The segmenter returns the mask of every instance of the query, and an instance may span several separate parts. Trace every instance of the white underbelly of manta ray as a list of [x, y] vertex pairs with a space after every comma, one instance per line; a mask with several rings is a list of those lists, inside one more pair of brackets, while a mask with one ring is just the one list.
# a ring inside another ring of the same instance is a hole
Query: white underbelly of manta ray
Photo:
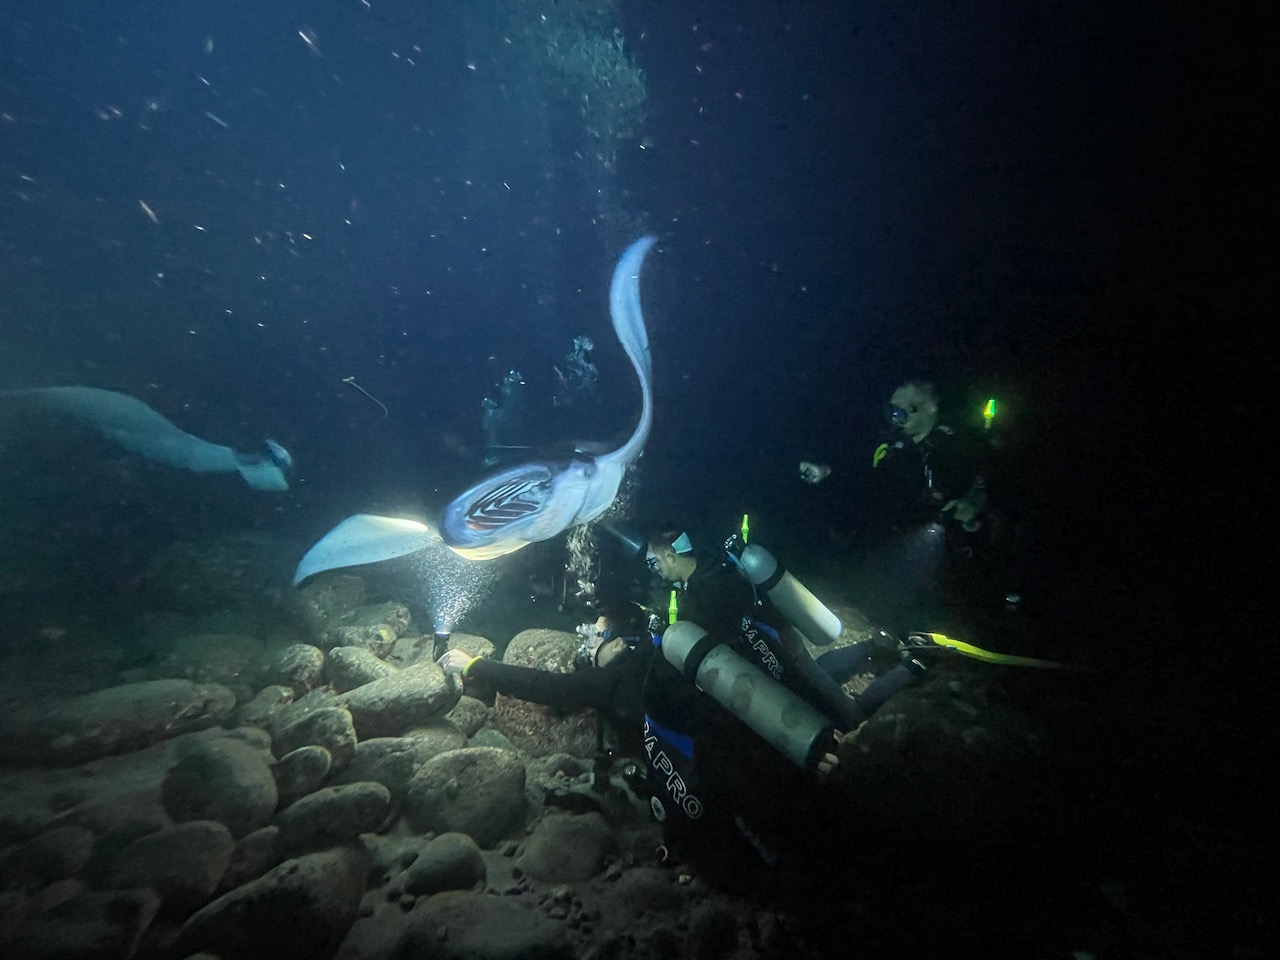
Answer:
[[610, 289], [610, 313], [614, 329], [637, 374], [642, 396], [642, 413], [632, 436], [618, 449], [596, 457], [580, 454], [566, 461], [535, 461], [504, 469], [463, 492], [445, 507], [438, 530], [421, 521], [361, 514], [348, 518], [328, 533], [304, 555], [295, 573], [294, 584], [322, 571], [381, 561], [417, 552], [439, 538], [460, 555], [476, 560], [492, 559], [555, 536], [574, 525], [590, 522], [607, 510], [616, 497], [626, 467], [641, 454], [652, 424], [651, 359], [640, 302], [639, 277], [642, 264], [657, 238], [645, 236], [628, 246], [615, 266]]

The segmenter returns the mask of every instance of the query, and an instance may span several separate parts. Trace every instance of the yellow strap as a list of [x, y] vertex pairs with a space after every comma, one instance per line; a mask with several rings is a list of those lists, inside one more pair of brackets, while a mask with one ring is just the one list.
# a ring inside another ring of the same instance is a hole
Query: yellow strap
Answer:
[[964, 655], [989, 663], [1005, 665], [1013, 665], [1044, 668], [1065, 668], [1063, 664], [1053, 661], [1032, 658], [992, 652], [938, 633], [927, 633], [926, 635], [936, 644], [953, 650]]

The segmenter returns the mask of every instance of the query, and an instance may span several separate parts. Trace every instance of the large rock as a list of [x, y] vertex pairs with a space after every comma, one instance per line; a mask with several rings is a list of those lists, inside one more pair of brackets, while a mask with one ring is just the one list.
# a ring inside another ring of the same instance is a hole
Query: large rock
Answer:
[[431, 840], [418, 855], [392, 883], [392, 892], [416, 897], [433, 895], [447, 890], [469, 890], [486, 881], [487, 871], [483, 856], [478, 846], [470, 836], [460, 833], [444, 833]]
[[429, 957], [433, 960], [568, 960], [575, 954], [561, 925], [540, 914], [528, 910], [508, 899], [478, 893], [444, 892], [422, 902], [408, 915], [394, 954], [398, 957]]
[[313, 689], [321, 683], [324, 664], [324, 654], [320, 649], [310, 644], [292, 643], [272, 647], [265, 650], [255, 663], [253, 670], [260, 685], [279, 685], [289, 688], [296, 696]]
[[13, 938], [4, 944], [4, 956], [22, 960], [67, 960], [72, 957], [90, 960], [121, 960], [134, 956], [141, 940], [157, 913], [160, 902], [156, 892], [144, 889], [82, 893], [65, 900], [23, 925]]
[[237, 739], [225, 738], [198, 744], [166, 776], [161, 786], [161, 797], [165, 810], [175, 823], [193, 820], [215, 820], [225, 825], [234, 837], [241, 837], [265, 825], [275, 810], [278, 800], [277, 787], [268, 761], [269, 755]]
[[458, 727], [468, 737], [474, 736], [485, 724], [490, 719], [491, 710], [485, 703], [474, 697], [464, 695], [445, 717]]
[[[387, 659], [391, 660], [405, 668], [437, 659], [435, 652], [436, 638], [429, 634], [420, 636], [407, 633], [399, 638], [386, 655]], [[458, 649], [472, 656], [492, 656], [495, 649], [493, 644], [485, 638], [476, 635], [459, 632], [455, 632], [450, 635], [447, 646], [451, 649]]]
[[299, 606], [303, 608], [318, 622], [323, 623], [363, 604], [366, 596], [364, 583], [358, 576], [342, 572], [320, 574], [298, 589], [296, 595]]
[[121, 889], [148, 887], [160, 896], [166, 912], [188, 913], [207, 902], [216, 890], [228, 867], [235, 844], [227, 827], [215, 821], [191, 821], [141, 837], [119, 855], [110, 886]]
[[172, 650], [161, 666], [162, 675], [183, 678], [199, 683], [219, 683], [231, 687], [244, 682], [250, 672], [250, 668], [262, 653], [263, 643], [255, 637], [239, 634], [194, 634], [180, 637], [174, 641]]
[[425, 663], [364, 685], [342, 695], [337, 700], [350, 711], [359, 738], [395, 737], [414, 727], [446, 713], [456, 704], [460, 696], [460, 685], [453, 683], [436, 663]]
[[241, 726], [252, 726], [262, 728], [268, 728], [273, 726], [280, 711], [293, 702], [294, 694], [292, 688], [281, 685], [268, 685], [259, 690], [253, 698], [239, 706], [226, 723]]
[[491, 747], [470, 747], [444, 753], [428, 761], [415, 776], [409, 787], [405, 803], [406, 818], [414, 830], [443, 832], [454, 831], [468, 834], [482, 846], [491, 846], [503, 838], [520, 823], [524, 813], [526, 772], [523, 762], [511, 752]]
[[0, 856], [0, 888], [5, 890], [45, 886], [56, 881], [76, 876], [90, 859], [94, 845], [94, 834], [83, 826], [67, 825], [51, 829], [11, 849], [6, 856]]
[[235, 697], [229, 689], [218, 684], [199, 684], [177, 678], [133, 683], [112, 687], [60, 702], [45, 710], [32, 710], [11, 719], [4, 737], [0, 737], [0, 761], [40, 764], [69, 765], [142, 748], [177, 735], [215, 725], [235, 707]]
[[617, 850], [611, 828], [600, 813], [550, 815], [537, 825], [517, 856], [516, 863], [527, 876], [536, 881], [548, 883], [572, 883], [590, 879], [604, 868], [606, 859]]
[[[597, 751], [597, 726], [594, 711], [567, 712], [498, 694], [495, 702], [494, 715], [496, 727], [518, 748], [533, 756], [564, 752], [583, 757], [594, 757]], [[575, 634], [547, 629], [524, 630], [512, 639], [503, 657], [505, 663], [558, 673], [572, 673], [572, 660], [581, 643]]]
[[325, 661], [325, 676], [338, 692], [345, 692], [395, 673], [398, 668], [382, 660], [371, 650], [365, 647], [338, 646], [329, 650]]
[[968, 837], [971, 841], [1000, 829], [1006, 817], [1016, 821], [1028, 804], [1019, 799], [1021, 791], [1038, 789], [1034, 769], [1043, 744], [1042, 730], [1019, 710], [1004, 701], [999, 687], [992, 684], [989, 666], [953, 664], [946, 670], [925, 675], [922, 682], [900, 693], [841, 745], [840, 763], [829, 784], [846, 795], [841, 799], [850, 813], [880, 836], [899, 833], [917, 842], [924, 838]]
[[411, 618], [408, 608], [399, 603], [388, 601], [381, 604], [360, 607], [343, 613], [326, 623], [326, 639], [329, 646], [356, 647], [366, 648], [379, 657], [386, 655], [398, 639], [408, 628]]
[[361, 782], [341, 786], [325, 788], [300, 799], [279, 814], [277, 822], [281, 829], [280, 845], [285, 855], [293, 855], [301, 851], [332, 846], [355, 839], [362, 833], [376, 831], [386, 821], [391, 805], [390, 792], [381, 783]]
[[283, 859], [279, 851], [280, 828], [275, 825], [269, 825], [244, 836], [236, 844], [222, 882], [223, 891], [233, 889], [261, 876]]
[[333, 779], [334, 784], [374, 781], [383, 784], [391, 793], [395, 802], [402, 801], [414, 776], [428, 760], [449, 750], [458, 749], [466, 745], [466, 737], [444, 721], [435, 721], [433, 727], [416, 729], [412, 735], [396, 738], [376, 738], [359, 742], [352, 762]]
[[345, 708], [333, 706], [320, 708], [304, 714], [278, 731], [272, 747], [279, 757], [308, 746], [321, 746], [331, 755], [333, 769], [340, 769], [346, 765], [355, 753], [357, 741], [356, 732], [350, 712]]
[[323, 746], [309, 745], [297, 749], [283, 756], [273, 768], [281, 807], [285, 807], [319, 788], [331, 771], [333, 763], [331, 754]]
[[223, 960], [280, 960], [285, 957], [296, 958], [328, 957], [335, 951], [356, 918], [365, 879], [366, 859], [355, 849], [338, 848], [285, 861], [260, 878], [219, 897], [189, 918], [180, 930], [169, 953], [176, 958], [202, 952], [216, 955]]

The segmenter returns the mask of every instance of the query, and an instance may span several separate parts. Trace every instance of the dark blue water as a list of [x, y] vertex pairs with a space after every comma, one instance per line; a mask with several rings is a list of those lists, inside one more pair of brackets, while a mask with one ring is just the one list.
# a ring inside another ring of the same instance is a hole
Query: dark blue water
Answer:
[[[256, 526], [308, 540], [353, 511], [436, 507], [476, 477], [484, 439], [479, 404], [510, 368], [525, 374], [529, 443], [625, 437], [639, 410], [632, 375], [609, 330], [605, 298], [611, 264], [625, 242], [645, 230], [663, 239], [644, 280], [656, 380], [657, 422], [639, 475], [638, 516], [686, 512], [716, 525], [751, 510], [765, 526], [858, 522], [857, 481], [825, 499], [793, 482], [799, 458], [831, 461], [847, 478], [863, 470], [883, 398], [908, 375], [938, 379], [961, 420], [988, 394], [1004, 397], [1013, 451], [1007, 496], [1029, 510], [1072, 574], [1098, 588], [1124, 569], [1146, 578], [1171, 572], [1142, 537], [1168, 535], [1147, 509], [1153, 483], [1167, 503], [1207, 492], [1177, 469], [1172, 450], [1200, 414], [1194, 377], [1215, 390], [1259, 343], [1245, 314], [1259, 302], [1248, 276], [1257, 259], [1219, 241], [1257, 226], [1249, 194], [1267, 143], [1245, 135], [1260, 104], [1249, 53], [1195, 20], [1154, 23], [1139, 11], [998, 4], [973, 13], [936, 3], [839, 12], [821, 4], [625, 4], [612, 15], [648, 87], [644, 118], [606, 169], [591, 156], [579, 102], [561, 76], [536, 72], [524, 46], [545, 37], [521, 5], [385, 2], [78, 5], [19, 1], [4, 5], [0, 140], [0, 359], [5, 389], [77, 383], [137, 395], [193, 433], [250, 450], [269, 434], [289, 447], [299, 463], [290, 494], [264, 498], [215, 480], [161, 475], [117, 497], [100, 449], [64, 448], [41, 427], [5, 426], [15, 511], [85, 512], [85, 529], [62, 534], [110, 551], [113, 537], [91, 531]], [[553, 408], [554, 371], [579, 333], [593, 337], [603, 383], [593, 403]], [[1137, 523], [1134, 538], [1095, 536], [1119, 523]], [[1198, 526], [1196, 556], [1221, 538]]]

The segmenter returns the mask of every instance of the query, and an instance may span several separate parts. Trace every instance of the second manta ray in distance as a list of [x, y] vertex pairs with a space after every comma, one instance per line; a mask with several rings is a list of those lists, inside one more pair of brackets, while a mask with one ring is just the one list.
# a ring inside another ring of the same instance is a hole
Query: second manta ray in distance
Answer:
[[360, 514], [344, 520], [307, 551], [296, 570], [294, 584], [323, 571], [386, 560], [418, 552], [439, 538], [457, 554], [473, 560], [487, 560], [513, 552], [530, 543], [546, 540], [575, 525], [587, 523], [603, 514], [615, 500], [626, 467], [641, 454], [652, 425], [652, 374], [648, 340], [641, 309], [639, 283], [641, 265], [657, 238], [648, 235], [631, 243], [615, 266], [610, 291], [610, 313], [615, 331], [638, 376], [642, 395], [642, 414], [631, 438], [616, 451], [592, 457], [579, 448], [577, 455], [566, 461], [534, 461], [504, 469], [466, 490], [445, 507], [438, 530], [417, 520]]

